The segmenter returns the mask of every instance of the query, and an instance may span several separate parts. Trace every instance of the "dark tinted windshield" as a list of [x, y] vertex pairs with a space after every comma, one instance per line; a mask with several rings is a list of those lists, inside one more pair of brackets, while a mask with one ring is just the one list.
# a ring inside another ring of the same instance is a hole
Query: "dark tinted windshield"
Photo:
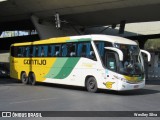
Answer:
[[137, 45], [133, 45], [119, 44], [115, 44], [114, 46], [122, 51], [124, 56], [123, 59], [124, 60], [120, 62], [120, 68], [119, 72], [123, 74], [136, 75], [142, 74], [143, 71], [142, 68], [140, 57], [139, 55], [140, 51], [139, 47]]

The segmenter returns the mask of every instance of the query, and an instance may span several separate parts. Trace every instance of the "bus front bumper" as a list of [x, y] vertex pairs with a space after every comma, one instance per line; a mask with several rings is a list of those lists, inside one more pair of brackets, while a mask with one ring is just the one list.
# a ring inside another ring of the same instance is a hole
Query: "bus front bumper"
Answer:
[[143, 81], [142, 82], [133, 84], [134, 83], [130, 84], [132, 83], [123, 82], [119, 82], [118, 87], [117, 85], [117, 90], [120, 91], [133, 90], [140, 89], [144, 87], [145, 85], [145, 80]]

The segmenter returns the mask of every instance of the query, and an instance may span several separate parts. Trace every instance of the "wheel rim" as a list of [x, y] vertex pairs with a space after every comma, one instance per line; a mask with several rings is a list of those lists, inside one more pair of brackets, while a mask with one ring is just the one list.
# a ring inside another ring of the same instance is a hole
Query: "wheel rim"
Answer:
[[90, 82], [89, 80], [89, 89], [94, 89], [95, 87], [95, 83], [92, 79]]
[[27, 82], [26, 75], [24, 73], [22, 76], [22, 82], [26, 83]]
[[29, 78], [32, 85], [33, 82], [33, 76], [31, 74]]
[[35, 79], [34, 74], [30, 74], [29, 77], [29, 83], [32, 85], [36, 84], [35, 83]]

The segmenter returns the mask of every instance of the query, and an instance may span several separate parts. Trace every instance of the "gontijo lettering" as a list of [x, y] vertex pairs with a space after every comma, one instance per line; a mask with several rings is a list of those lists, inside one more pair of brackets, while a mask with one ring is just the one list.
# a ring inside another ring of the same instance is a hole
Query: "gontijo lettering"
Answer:
[[24, 64], [31, 65], [46, 65], [46, 60], [32, 60], [24, 59]]

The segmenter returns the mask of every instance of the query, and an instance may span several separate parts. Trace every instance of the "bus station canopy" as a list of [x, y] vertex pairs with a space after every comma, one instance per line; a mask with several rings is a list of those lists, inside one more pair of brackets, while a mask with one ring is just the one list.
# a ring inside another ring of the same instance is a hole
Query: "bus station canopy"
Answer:
[[160, 38], [156, 38], [158, 39], [148, 39], [145, 44], [144, 47], [146, 50], [151, 51], [160, 51]]

